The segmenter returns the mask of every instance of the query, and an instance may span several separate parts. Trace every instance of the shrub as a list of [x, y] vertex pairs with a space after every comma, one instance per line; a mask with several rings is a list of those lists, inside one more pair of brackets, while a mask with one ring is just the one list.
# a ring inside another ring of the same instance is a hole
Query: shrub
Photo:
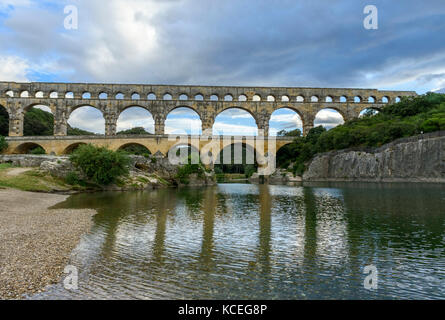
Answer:
[[7, 149], [8, 148], [8, 144], [5, 138], [6, 137], [0, 136], [0, 153], [1, 153]]
[[189, 182], [189, 175], [193, 174], [197, 174], [201, 179], [206, 171], [206, 170], [202, 163], [201, 164], [200, 158], [198, 163], [192, 163], [192, 157], [193, 156], [189, 156], [188, 159], [188, 163], [184, 165], [179, 167], [177, 171], [176, 177], [180, 182], [184, 184], [188, 184]]
[[113, 151], [103, 147], [96, 147], [90, 144], [80, 146], [70, 155], [70, 159], [75, 166], [81, 169], [84, 174], [95, 183], [101, 185], [107, 185], [116, 181], [116, 179], [120, 176], [128, 174], [128, 167], [130, 163], [130, 159], [126, 153], [122, 151]]
[[45, 150], [41, 147], [39, 146], [34, 148], [29, 151], [29, 154], [36, 155], [42, 155], [46, 154]]
[[79, 177], [77, 173], [73, 171], [70, 171], [65, 178], [65, 182], [68, 184], [73, 185], [79, 185], [83, 183], [83, 182]]

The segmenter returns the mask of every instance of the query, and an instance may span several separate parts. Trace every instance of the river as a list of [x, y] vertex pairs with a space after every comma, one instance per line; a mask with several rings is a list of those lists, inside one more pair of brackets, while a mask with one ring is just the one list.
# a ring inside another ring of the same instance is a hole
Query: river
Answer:
[[[351, 183], [325, 183], [300, 186], [257, 185], [249, 184], [220, 184], [214, 187], [171, 189], [131, 192], [110, 192], [74, 195], [56, 206], [60, 208], [92, 208], [97, 210], [91, 232], [85, 235], [73, 253], [70, 263], [79, 270], [78, 290], [66, 290], [61, 283], [51, 287], [44, 293], [33, 296], [32, 299], [63, 299], [67, 298], [108, 299], [445, 299], [445, 189], [444, 185]], [[377, 288], [364, 288], [371, 275]], [[373, 266], [370, 274], [363, 272], [366, 266]]]

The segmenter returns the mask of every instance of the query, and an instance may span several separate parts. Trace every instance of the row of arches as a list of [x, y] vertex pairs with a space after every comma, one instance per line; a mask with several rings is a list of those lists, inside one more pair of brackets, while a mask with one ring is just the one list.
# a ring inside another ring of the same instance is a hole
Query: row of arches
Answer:
[[[294, 101], [303, 103], [304, 102], [324, 102], [331, 103], [335, 102], [344, 103], [348, 102], [348, 96], [342, 95], [337, 98], [331, 95], [327, 95], [323, 97], [317, 95], [305, 96], [300, 94], [296, 96]], [[97, 96], [98, 99], [124, 99], [139, 100], [144, 99], [144, 95], [134, 92], [127, 96], [124, 93], [120, 92], [110, 95], [105, 92], [100, 92]], [[379, 98], [373, 96], [365, 97], [358, 95], [351, 98], [354, 103], [390, 103], [390, 97], [386, 96]], [[287, 95], [278, 96], [270, 94], [264, 97], [258, 94], [252, 95], [252, 101], [263, 101], [274, 102], [276, 101], [289, 102], [293, 100]], [[241, 102], [248, 101], [247, 95], [242, 94], [237, 97], [231, 94], [227, 94], [221, 97], [217, 94], [212, 94], [207, 99], [211, 101], [217, 101], [221, 100], [226, 101], [239, 101]], [[46, 97], [43, 91], [37, 91], [34, 95], [35, 98], [43, 98], [47, 97], [52, 98], [74, 98], [74, 93], [71, 91], [67, 92], [63, 95], [59, 96], [59, 93], [55, 91], [49, 92]], [[188, 100], [201, 101], [205, 100], [204, 95], [200, 93], [190, 96], [185, 93], [178, 94], [177, 100], [188, 101]], [[165, 93], [158, 98], [155, 93], [151, 92], [145, 96], [145, 100], [173, 100], [173, 95], [169, 92]], [[92, 95], [90, 92], [86, 91], [79, 96], [83, 99], [91, 99]], [[25, 90], [20, 92], [19, 97], [24, 98], [30, 98], [31, 96], [29, 92]], [[11, 90], [7, 90], [5, 94], [10, 97], [14, 97], [14, 92]], [[397, 96], [394, 100], [396, 103], [400, 101], [401, 97]]]
[[[256, 164], [256, 151], [254, 147], [243, 142], [234, 142], [229, 144], [219, 151], [219, 155], [216, 161], [217, 164], [222, 164], [227, 162], [227, 155], [224, 159], [222, 156], [225, 150], [230, 148], [232, 152], [228, 152], [229, 157], [235, 155], [237, 156], [232, 160], [234, 164], [239, 164], [243, 161], [249, 164]], [[200, 151], [194, 146], [190, 144], [179, 143], [171, 146], [165, 157], [171, 152], [177, 155], [181, 160], [179, 161], [187, 161], [188, 157], [194, 153], [199, 155]], [[150, 155], [154, 153], [142, 144], [136, 142], [132, 142], [126, 143], [116, 149], [126, 151], [131, 154], [142, 155]], [[25, 142], [14, 148], [14, 153], [19, 154], [31, 154], [38, 150], [42, 154], [47, 153], [43, 146], [35, 142]], [[75, 142], [66, 147], [62, 153], [64, 155], [68, 155], [74, 152], [78, 148], [87, 143], [81, 142]], [[239, 159], [241, 155], [237, 155], [234, 151], [235, 146], [248, 150], [248, 155], [243, 151], [242, 158], [244, 159]]]
[[[234, 107], [225, 110], [217, 115], [212, 127], [212, 133], [216, 135], [248, 135], [253, 136], [258, 135], [258, 125], [252, 114], [243, 109]], [[186, 134], [197, 135], [202, 134], [202, 123], [200, 115], [192, 109], [187, 107], [178, 107], [170, 112], [167, 116], [164, 125], [164, 134]], [[155, 134], [155, 122], [151, 113], [142, 107], [134, 106], [126, 109], [122, 112], [117, 120], [117, 133], [123, 133], [134, 128], [142, 128], [146, 131], [140, 133]], [[91, 106], [84, 106], [78, 108], [71, 113], [68, 120], [68, 125], [72, 128], [78, 128], [96, 134], [105, 134], [105, 120], [101, 111]], [[303, 121], [301, 115], [296, 111], [290, 108], [283, 107], [273, 112], [269, 120], [269, 130], [267, 134], [271, 136], [283, 135], [289, 132], [298, 130], [303, 133]], [[313, 125], [317, 126], [321, 125], [328, 129], [332, 128], [344, 122], [343, 116], [335, 109], [326, 108], [319, 111], [315, 117]], [[8, 114], [5, 108], [0, 106], [0, 121], [6, 122], [0, 128], [2, 135], [7, 135], [7, 120]], [[25, 113], [24, 135], [51, 135], [51, 132], [36, 133], [36, 125], [32, 125], [34, 134], [29, 134], [27, 118]], [[31, 109], [39, 109], [51, 114], [51, 109], [46, 106], [35, 106]], [[374, 111], [366, 109], [360, 113], [368, 115]]]

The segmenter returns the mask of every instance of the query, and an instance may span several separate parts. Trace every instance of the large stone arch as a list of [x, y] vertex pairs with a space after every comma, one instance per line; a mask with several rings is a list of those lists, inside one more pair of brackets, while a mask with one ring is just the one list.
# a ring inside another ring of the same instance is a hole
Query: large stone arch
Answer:
[[[101, 107], [94, 104], [90, 104], [84, 103], [86, 104], [79, 104], [72, 107], [71, 108], [70, 106], [66, 112], [66, 123], [69, 124], [69, 122], [72, 118], [74, 112], [83, 108], [92, 108], [96, 110], [100, 113], [102, 118], [104, 122], [104, 132], [106, 135], [107, 131], [107, 124], [106, 111]], [[82, 129], [85, 130], [89, 131], [92, 129]]]
[[190, 148], [190, 152], [187, 152], [187, 155], [183, 155], [187, 158], [192, 155], [194, 154], [195, 155], [200, 156], [200, 147], [198, 143], [196, 143], [196, 144], [191, 141], [186, 141], [188, 142], [182, 141], [181, 141], [173, 143], [166, 152], [165, 156], [167, 157], [171, 157], [171, 152], [174, 152], [173, 156], [180, 156], [178, 157], [182, 160], [179, 161], [184, 161], [187, 159], [182, 159], [180, 154], [178, 155], [178, 152], [182, 146], [184, 148]]
[[252, 110], [249, 108], [244, 106], [234, 105], [228, 105], [230, 106], [225, 106], [217, 111], [214, 115], [214, 120], [223, 112], [232, 109], [240, 109], [247, 112], [252, 116], [255, 121], [257, 126], [258, 126], [259, 122], [258, 115], [256, 111], [257, 110]]
[[50, 102], [51, 101], [43, 100], [38, 102], [34, 102], [25, 106], [22, 111], [24, 115], [27, 111], [28, 111], [37, 106], [43, 106], [47, 107], [52, 111], [50, 112], [54, 115], [56, 111], [56, 107], [55, 104]]
[[313, 113], [316, 115], [321, 111], [323, 110], [330, 109], [337, 111], [343, 118], [345, 122], [348, 118], [348, 114], [347, 111], [348, 110], [343, 107], [339, 107], [338, 105], [326, 105], [322, 104], [319, 108], [314, 109]]
[[[252, 135], [259, 135], [259, 133], [260, 129], [264, 129], [262, 125], [263, 124], [260, 120], [261, 115], [263, 114], [257, 113], [245, 107], [240, 107], [235, 105], [235, 106], [224, 107], [224, 108], [219, 110], [213, 115], [212, 128], [212, 132], [216, 131], [215, 127], [216, 126], [218, 117], [222, 116], [223, 113], [228, 111], [231, 110], [241, 110], [248, 113], [252, 118], [254, 121], [255, 126], [256, 130], [257, 133]], [[268, 120], [266, 121], [262, 121], [264, 122], [268, 122]], [[243, 135], [245, 134], [241, 134], [239, 135]]]
[[[195, 107], [195, 105], [191, 103], [180, 103], [182, 104], [178, 104], [169, 108], [168, 109], [165, 113], [165, 117], [167, 118], [169, 114], [176, 110], [177, 109], [181, 108], [185, 108], [190, 109], [190, 110], [195, 112], [199, 117], [202, 122], [202, 111]], [[187, 100], [181, 100], [181, 102], [185, 102]]]
[[69, 145], [63, 150], [62, 154], [66, 155], [71, 153], [80, 146], [82, 145], [86, 145], [88, 143], [82, 142], [76, 142]]
[[105, 111], [103, 107], [95, 105], [95, 104], [84, 103], [82, 104], [77, 104], [73, 106], [68, 107], [67, 110], [66, 114], [67, 120], [68, 120], [73, 112], [81, 108], [88, 107], [90, 107], [96, 109], [102, 113], [102, 116], [106, 117], [105, 116]]
[[19, 145], [14, 149], [13, 153], [16, 154], [25, 154], [29, 153], [32, 149], [39, 147], [46, 151], [44, 152], [47, 153], [47, 150], [40, 144], [33, 142], [26, 142]]
[[[192, 105], [184, 104], [178, 104], [168, 109], [168, 110], [165, 115], [164, 121], [164, 125], [167, 126], [167, 121], [172, 121], [171, 117], [169, 120], [169, 116], [175, 116], [173, 113], [179, 109], [186, 109], [191, 113], [195, 115], [197, 115], [198, 119], [200, 122], [200, 126], [199, 130], [194, 129], [196, 128], [191, 127], [190, 129], [190, 133], [193, 134], [199, 134], [202, 132], [203, 126], [203, 120], [202, 113], [196, 108]], [[175, 127], [174, 129], [180, 129]], [[168, 132], [163, 132], [166, 133]]]
[[116, 149], [119, 150], [123, 150], [128, 147], [135, 146], [139, 146], [143, 147], [149, 151], [149, 154], [154, 154], [153, 151], [154, 150], [151, 150], [149, 146], [144, 144], [145, 143], [133, 142], [128, 142], [121, 145]]
[[292, 111], [296, 113], [299, 117], [302, 124], [302, 135], [306, 122], [306, 120], [304, 116], [304, 112], [301, 110], [292, 106], [288, 105], [279, 105], [275, 108], [274, 108], [270, 114], [268, 122], [269, 124], [269, 131], [270, 129], [270, 125], [271, 119], [273, 115], [276, 111], [287, 109]]
[[[258, 152], [257, 147], [254, 139], [245, 139], [237, 141], [232, 141], [225, 143], [223, 142], [220, 146], [219, 151], [213, 155], [213, 165], [220, 168], [223, 172], [227, 171], [228, 166], [236, 168], [237, 166], [244, 167], [246, 165], [250, 165], [254, 166], [255, 170], [261, 165], [264, 156], [263, 152]], [[247, 151], [244, 153], [243, 148]], [[238, 153], [241, 149], [241, 154]]]
[[135, 103], [131, 104], [127, 104], [122, 106], [118, 108], [118, 116], [120, 116], [122, 112], [123, 112], [131, 108], [138, 107], [146, 110], [147, 111], [154, 117], [153, 114], [156, 113], [151, 106], [142, 104], [140, 103]]
[[[315, 122], [317, 121], [317, 117], [320, 113], [320, 112], [332, 110], [336, 111], [342, 118], [343, 123], [348, 119], [346, 114], [342, 111], [339, 110], [339, 108], [327, 106], [321, 108], [314, 114], [313, 125], [314, 126], [316, 126]], [[336, 126], [328, 126], [326, 125], [324, 126], [329, 128], [329, 129]]]
[[[133, 128], [138, 127], [143, 127], [147, 132], [148, 124], [153, 124], [153, 133], [155, 133], [155, 113], [151, 107], [146, 106], [142, 104], [128, 104], [118, 109], [118, 111], [116, 114], [116, 130], [118, 134], [118, 132], [121, 121], [125, 121], [125, 119], [122, 119], [126, 112], [132, 109], [134, 109], [136, 113], [140, 110], [144, 110], [144, 115], [140, 114], [141, 118], [137, 120], [132, 119], [132, 122], [137, 122], [143, 120], [143, 123], [140, 123], [140, 125], [133, 125]], [[123, 130], [131, 129], [132, 128], [127, 128]], [[151, 134], [150, 129], [148, 130]]]

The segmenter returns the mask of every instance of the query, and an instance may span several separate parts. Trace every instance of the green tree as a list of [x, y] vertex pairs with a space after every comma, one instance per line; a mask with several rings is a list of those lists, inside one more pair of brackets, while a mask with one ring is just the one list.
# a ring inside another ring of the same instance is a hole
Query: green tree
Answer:
[[297, 129], [291, 130], [292, 131], [288, 131], [284, 129], [277, 132], [277, 136], [297, 136], [297, 137], [301, 136], [301, 130]]
[[128, 155], [122, 151], [113, 151], [103, 147], [96, 147], [90, 144], [80, 146], [70, 155], [70, 159], [74, 165], [81, 169], [86, 176], [95, 183], [101, 185], [107, 185], [116, 181], [116, 179], [120, 176], [128, 174], [130, 161]]
[[142, 127], [135, 127], [133, 128], [117, 132], [118, 135], [149, 135], [151, 134]]
[[36, 108], [32, 108], [27, 112], [25, 113], [24, 120], [24, 136], [49, 136], [53, 135], [54, 118], [52, 114], [43, 110]]

